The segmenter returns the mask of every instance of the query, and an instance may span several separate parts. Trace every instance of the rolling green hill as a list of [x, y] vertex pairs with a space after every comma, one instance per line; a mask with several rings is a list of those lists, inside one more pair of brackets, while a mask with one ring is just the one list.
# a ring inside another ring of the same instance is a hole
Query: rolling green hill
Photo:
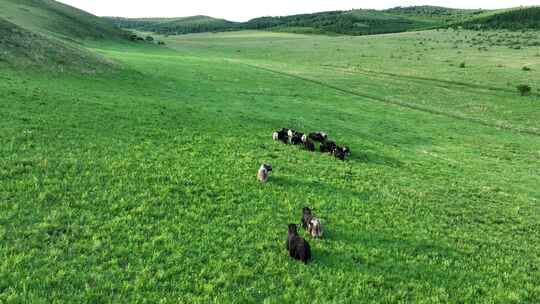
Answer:
[[205, 32], [219, 31], [223, 31], [237, 28], [238, 24], [233, 22], [222, 19], [218, 19], [206, 16], [191, 16], [193, 17], [173, 18], [145, 18], [135, 19], [115, 17], [111, 17], [107, 18], [119, 27], [129, 29], [135, 29], [143, 31], [148, 31], [163, 34], [181, 34]]
[[251, 20], [242, 26], [249, 29], [269, 29], [278, 28], [286, 31], [287, 28], [308, 28], [315, 29], [321, 32], [326, 33], [357, 35], [399, 32], [415, 29], [425, 28], [433, 25], [423, 21], [412, 20], [406, 17], [397, 16], [383, 12], [371, 10], [357, 10], [348, 12], [339, 11], [281, 17], [264, 17]]
[[500, 29], [513, 30], [536, 29], [540, 29], [540, 6], [535, 7], [517, 8], [515, 9], [503, 10], [485, 14], [471, 20], [467, 20], [462, 24], [464, 28], [473, 29]]
[[473, 16], [479, 11], [471, 10], [447, 9], [447, 8], [428, 6], [419, 6], [417, 7], [409, 7], [403, 8], [399, 7], [383, 11], [373, 10], [360, 10], [327, 12], [279, 17], [266, 17], [254, 19], [247, 22], [243, 27], [251, 29], [270, 29], [277, 28], [281, 29], [292, 28], [313, 28], [325, 33], [332, 33], [352, 35], [359, 35], [404, 32], [406, 31], [426, 29], [445, 26]]
[[204, 16], [197, 16], [181, 18], [138, 18], [134, 19], [122, 18], [108, 18], [119, 27], [154, 32], [162, 34], [180, 34], [238, 30], [268, 30], [282, 32], [328, 34], [363, 35], [373, 34], [392, 33], [439, 28], [443, 28], [460, 25], [470, 29], [485, 28], [501, 28], [515, 30], [540, 27], [540, 7], [488, 11], [486, 10], [455, 9], [433, 6], [412, 6], [410, 7], [397, 7], [385, 10], [367, 10], [333, 11], [277, 17], [261, 17], [240, 23]]
[[118, 28], [108, 21], [67, 5], [51, 0], [0, 0], [0, 63], [20, 67], [31, 67], [55, 71], [74, 70], [86, 73], [92, 73], [112, 66], [112, 62], [103, 58], [99, 55], [86, 49], [81, 45], [86, 41], [123, 41], [127, 36], [126, 32]]
[[106, 20], [70, 6], [51, 0], [0, 0], [0, 17], [30, 31], [41, 33], [45, 35], [50, 35], [70, 40], [93, 39], [121, 39], [125, 37], [125, 33]]
[[475, 18], [477, 16], [490, 11], [482, 10], [456, 9], [434, 6], [412, 6], [410, 7], [397, 7], [385, 10], [386, 13], [407, 18], [413, 20], [430, 24], [435, 27], [444, 27]]
[[262, 17], [253, 19], [243, 23], [237, 23], [221, 19], [217, 19], [205, 16], [166, 19], [154, 18], [129, 19], [123, 18], [110, 18], [118, 27], [154, 32], [164, 34], [178, 34], [249, 29], [289, 32], [358, 35], [400, 32], [433, 28], [445, 26], [471, 18], [484, 11], [478, 10], [466, 10], [429, 6], [416, 6], [414, 7], [398, 7], [382, 11], [376, 10], [333, 11], [277, 17]]
[[6, 64], [10, 66], [25, 67], [37, 67], [44, 68], [48, 70], [61, 71], [75, 68], [79, 71], [87, 73], [96, 71], [96, 69], [111, 65], [111, 62], [72, 43], [66, 42], [53, 37], [50, 37], [24, 29], [13, 23], [0, 18], [0, 64]]

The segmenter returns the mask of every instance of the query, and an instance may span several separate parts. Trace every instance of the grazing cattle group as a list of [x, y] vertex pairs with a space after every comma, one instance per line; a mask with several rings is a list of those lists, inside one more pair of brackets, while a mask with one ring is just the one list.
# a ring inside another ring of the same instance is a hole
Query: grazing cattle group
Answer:
[[[317, 145], [320, 152], [332, 155], [338, 159], [344, 160], [351, 154], [350, 149], [346, 146], [340, 146], [334, 141], [330, 140], [327, 134], [323, 132], [314, 132], [306, 134], [291, 129], [283, 128], [272, 133], [272, 137], [274, 141], [279, 141], [285, 144], [298, 145], [309, 151], [313, 152], [317, 150]], [[288, 235], [286, 244], [286, 248], [290, 257], [294, 259], [299, 260], [306, 264], [312, 257], [311, 252], [311, 248], [307, 240], [300, 236], [298, 232], [298, 224], [288, 224]], [[307, 234], [313, 238], [321, 238], [323, 234], [323, 228], [321, 219], [315, 216], [310, 208], [304, 207], [302, 210], [302, 216], [300, 222], [300, 226], [305, 230]], [[272, 166], [268, 164], [262, 164], [257, 173], [257, 179], [262, 183], [266, 183], [272, 170]]]
[[281, 141], [282, 143], [296, 145], [302, 145], [307, 150], [313, 152], [317, 150], [316, 143], [319, 144], [319, 151], [322, 153], [327, 153], [341, 160], [345, 160], [350, 154], [350, 149], [346, 146], [338, 146], [335, 142], [328, 139], [328, 135], [323, 132], [315, 132], [306, 134], [287, 128], [283, 128], [272, 133], [272, 137], [274, 141]]

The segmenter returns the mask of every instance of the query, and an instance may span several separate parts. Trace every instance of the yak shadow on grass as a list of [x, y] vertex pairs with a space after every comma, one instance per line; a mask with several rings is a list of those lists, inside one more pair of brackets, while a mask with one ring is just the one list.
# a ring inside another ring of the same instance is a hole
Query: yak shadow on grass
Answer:
[[361, 152], [354, 152], [347, 158], [347, 162], [355, 163], [358, 162], [372, 164], [380, 165], [398, 168], [403, 166], [403, 162], [398, 159], [380, 154], [375, 153], [371, 152], [359, 151]]

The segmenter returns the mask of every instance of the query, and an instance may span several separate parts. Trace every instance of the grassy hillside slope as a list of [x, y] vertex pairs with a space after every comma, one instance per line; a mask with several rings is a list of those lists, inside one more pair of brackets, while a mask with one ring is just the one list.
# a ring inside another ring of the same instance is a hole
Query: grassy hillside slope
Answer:
[[125, 37], [125, 33], [106, 20], [64, 4], [51, 0], [0, 0], [0, 17], [30, 31], [72, 40], [91, 39], [121, 39]]
[[110, 61], [73, 44], [69, 43], [24, 29], [10, 22], [0, 18], [0, 65], [5, 65], [16, 66], [21, 68], [30, 67], [39, 67], [53, 71], [61, 71], [74, 68], [81, 72], [89, 73], [111, 65]]
[[110, 22], [74, 8], [51, 0], [0, 0], [0, 64], [8, 64], [13, 66], [38, 68], [51, 71], [58, 71], [71, 70], [86, 73], [91, 73], [112, 67], [111, 61], [85, 49], [81, 44], [91, 40], [124, 41], [127, 36], [125, 32], [117, 28]]
[[[322, 303], [540, 303], [540, 203], [540, 128], [539, 123], [540, 47], [511, 48], [495, 45], [482, 50], [468, 42], [495, 33], [440, 31], [357, 37], [335, 37], [250, 31], [167, 37], [166, 42], [173, 49], [161, 49], [142, 44], [93, 43], [94, 50], [125, 65], [126, 69], [115, 73], [82, 77], [66, 73], [56, 77], [14, 69], [0, 69], [0, 256], [0, 302], [29, 302], [298, 303], [310, 298]], [[352, 147], [352, 157], [346, 162], [271, 141], [271, 132], [279, 127], [327, 131], [331, 137]], [[290, 259], [285, 251], [286, 225], [300, 220], [300, 209], [309, 204], [324, 221], [325, 237], [311, 242], [314, 260], [306, 266]], [[275, 166], [268, 185], [257, 183], [255, 173], [263, 161]], [[535, 93], [521, 98], [514, 87], [521, 83], [530, 83]]]

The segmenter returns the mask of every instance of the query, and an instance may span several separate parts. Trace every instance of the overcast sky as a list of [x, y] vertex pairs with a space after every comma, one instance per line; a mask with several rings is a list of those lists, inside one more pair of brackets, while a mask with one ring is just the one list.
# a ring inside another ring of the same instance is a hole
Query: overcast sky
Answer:
[[346, 10], [356, 8], [368, 8], [381, 9], [399, 6], [424, 5], [432, 5], [461, 8], [481, 8], [488, 9], [521, 6], [540, 5], [540, 0], [426, 0], [422, 1], [414, 0], [291, 0], [271, 0], [267, 1], [255, 0], [58, 0], [100, 16], [145, 17], [178, 17], [196, 15], [205, 15], [222, 18], [234, 21], [243, 21], [262, 16], [275, 16], [333, 10]]

